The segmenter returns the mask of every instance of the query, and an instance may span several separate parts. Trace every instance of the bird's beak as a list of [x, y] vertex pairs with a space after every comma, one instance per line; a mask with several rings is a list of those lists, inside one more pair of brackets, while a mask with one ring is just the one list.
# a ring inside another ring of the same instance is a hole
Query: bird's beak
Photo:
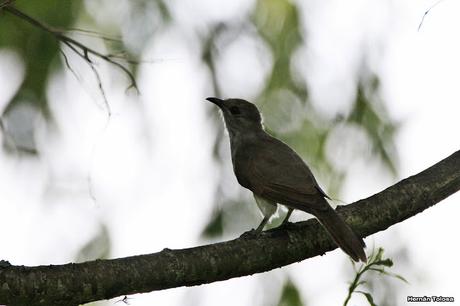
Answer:
[[222, 108], [224, 101], [224, 100], [217, 98], [213, 97], [210, 97], [206, 98], [206, 100], [217, 105], [220, 108]]

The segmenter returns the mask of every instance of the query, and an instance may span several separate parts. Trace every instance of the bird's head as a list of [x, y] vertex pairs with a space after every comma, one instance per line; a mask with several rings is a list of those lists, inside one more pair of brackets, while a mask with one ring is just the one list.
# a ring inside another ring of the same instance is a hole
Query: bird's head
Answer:
[[221, 110], [230, 136], [242, 133], [249, 133], [253, 131], [258, 131], [262, 129], [262, 120], [260, 112], [254, 104], [242, 99], [222, 99], [210, 97], [205, 100], [207, 100], [218, 106]]

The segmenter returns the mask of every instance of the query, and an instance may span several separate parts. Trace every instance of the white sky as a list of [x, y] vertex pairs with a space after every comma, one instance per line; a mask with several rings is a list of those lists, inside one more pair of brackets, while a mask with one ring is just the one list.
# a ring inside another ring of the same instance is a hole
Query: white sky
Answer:
[[[34, 265], [68, 262], [97, 231], [101, 220], [108, 226], [112, 241], [112, 258], [158, 251], [164, 248], [183, 248], [200, 244], [198, 237], [212, 210], [217, 167], [211, 156], [213, 135], [203, 99], [211, 94], [207, 72], [200, 63], [198, 46], [193, 44], [193, 29], [204, 29], [210, 21], [237, 19], [251, 8], [249, 1], [188, 0], [176, 5], [174, 11], [180, 23], [157, 38], [145, 51], [144, 59], [167, 59], [140, 68], [141, 105], [132, 95], [125, 96], [123, 78], [104, 73], [114, 115], [106, 127], [105, 111], [90, 76], [80, 83], [67, 71], [55, 76], [49, 86], [49, 98], [60, 132], [55, 134], [40, 122], [36, 139], [43, 156], [37, 160], [11, 157], [0, 151], [0, 192], [2, 200], [0, 207], [2, 242], [0, 257], [14, 264]], [[393, 117], [403, 122], [397, 138], [401, 178], [417, 173], [460, 149], [459, 140], [460, 87], [457, 83], [460, 69], [460, 2], [444, 0], [429, 13], [419, 33], [417, 28], [423, 13], [435, 1], [333, 1], [309, 1], [301, 5], [309, 33], [308, 50], [299, 51], [297, 62], [305, 71], [313, 101], [327, 116], [346, 110], [352, 98], [350, 74], [356, 62], [356, 50], [382, 45], [383, 54], [370, 59], [372, 67], [381, 74], [383, 95]], [[181, 288], [133, 296], [129, 305], [272, 305], [277, 301], [280, 287], [288, 272], [310, 305], [339, 305], [345, 296], [348, 278], [344, 275], [345, 257], [339, 250], [322, 256], [267, 273], [193, 288]], [[405, 295], [435, 295], [454, 296], [458, 301], [459, 249], [453, 238], [459, 230], [458, 220], [460, 195], [458, 194], [423, 213], [383, 232], [366, 239], [368, 245], [383, 246], [390, 257], [403, 244], [408, 246], [412, 271], [395, 264], [394, 271], [403, 273], [411, 285], [401, 284], [400, 305], [405, 305]], [[250, 98], [256, 95], [269, 61], [259, 55], [258, 44], [243, 36], [225, 55], [221, 71], [226, 72], [224, 94]], [[342, 198], [347, 202], [366, 197], [394, 183], [393, 179], [381, 175], [381, 166], [362, 161], [354, 163]], [[0, 92], [5, 93], [0, 99], [0, 111], [21, 80], [23, 72], [15, 69], [18, 59], [4, 49], [0, 54]], [[87, 175], [91, 174], [93, 201], [88, 192]], [[78, 74], [91, 76], [85, 68], [79, 68]], [[238, 188], [234, 179], [228, 188]], [[356, 299], [355, 305], [365, 305], [364, 301]], [[78, 67], [78, 59], [69, 58]]]

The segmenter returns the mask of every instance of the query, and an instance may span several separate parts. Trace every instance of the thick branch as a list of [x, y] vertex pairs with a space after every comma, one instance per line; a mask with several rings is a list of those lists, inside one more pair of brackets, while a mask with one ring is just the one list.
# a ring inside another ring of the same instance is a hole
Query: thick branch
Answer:
[[[158, 253], [110, 260], [99, 260], [77, 264], [31, 267], [0, 265], [0, 304], [23, 305], [72, 305], [119, 296], [185, 286], [199, 285], [267, 271], [322, 254], [336, 247], [315, 219], [304, 222], [297, 223], [286, 229], [277, 229], [266, 232], [257, 239], [236, 239], [231, 241], [187, 249], [175, 250], [166, 249]], [[460, 189], [460, 150], [442, 161], [422, 172], [406, 179], [368, 198], [340, 208], [339, 212], [360, 236], [366, 236], [381, 231], [418, 213], [446, 198]]]

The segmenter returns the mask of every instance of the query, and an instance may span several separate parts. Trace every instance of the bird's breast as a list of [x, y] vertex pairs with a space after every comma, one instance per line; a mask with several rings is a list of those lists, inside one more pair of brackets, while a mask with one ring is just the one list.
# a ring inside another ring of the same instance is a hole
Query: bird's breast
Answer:
[[232, 157], [233, 169], [238, 182], [242, 186], [248, 189], [253, 190], [249, 180], [250, 176], [250, 157], [247, 151], [241, 149], [238, 150], [232, 150]]

